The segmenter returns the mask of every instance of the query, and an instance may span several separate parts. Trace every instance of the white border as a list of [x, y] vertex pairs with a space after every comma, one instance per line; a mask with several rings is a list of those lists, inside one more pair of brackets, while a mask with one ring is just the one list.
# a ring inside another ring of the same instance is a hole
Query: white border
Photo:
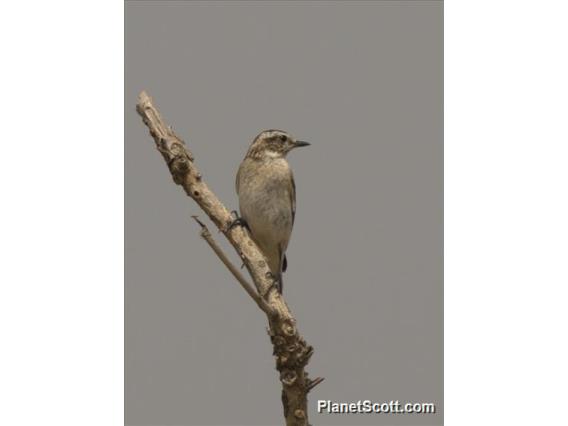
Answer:
[[445, 393], [446, 425], [568, 425], [567, 395], [568, 277], [568, 109], [568, 57], [566, 48], [568, 37], [568, 3], [561, 1], [448, 1], [445, 5]]
[[119, 0], [102, 1], [46, 1], [4, 2], [0, 38], [2, 42], [2, 97], [0, 101], [2, 151], [0, 170], [1, 199], [0, 230], [0, 425], [21, 425], [94, 426], [123, 424], [123, 116], [123, 4]]
[[[0, 333], [2, 341], [0, 353], [0, 425], [119, 425], [123, 423], [123, 4], [110, 0], [102, 2], [10, 2], [3, 6], [0, 36], [3, 42], [0, 179], [3, 206], [0, 210]], [[512, 424], [568, 425], [566, 405], [567, 361], [567, 198], [568, 174], [566, 26], [567, 4], [563, 1], [449, 1], [445, 4], [445, 128], [446, 161], [445, 284], [445, 408], [447, 425]]]

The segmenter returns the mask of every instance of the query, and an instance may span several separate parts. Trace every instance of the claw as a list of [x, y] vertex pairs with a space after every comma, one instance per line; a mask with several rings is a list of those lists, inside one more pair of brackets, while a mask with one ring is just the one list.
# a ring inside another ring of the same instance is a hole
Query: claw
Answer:
[[231, 216], [236, 218], [227, 226], [225, 233], [229, 231], [236, 226], [240, 226], [245, 228], [250, 231], [250, 229], [246, 221], [241, 217], [238, 214], [234, 209], [231, 213]]

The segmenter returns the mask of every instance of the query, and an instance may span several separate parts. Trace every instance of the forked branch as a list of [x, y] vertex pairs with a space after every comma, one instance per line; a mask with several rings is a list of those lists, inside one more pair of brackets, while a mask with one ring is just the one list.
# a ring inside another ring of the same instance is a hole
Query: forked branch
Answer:
[[271, 316], [275, 315], [275, 312], [247, 281], [236, 267], [231, 262], [215, 241], [206, 225], [199, 220], [197, 216], [192, 216], [197, 223], [201, 226], [201, 236], [208, 244], [223, 263], [230, 271], [250, 297], [256, 302], [260, 309], [268, 315]]

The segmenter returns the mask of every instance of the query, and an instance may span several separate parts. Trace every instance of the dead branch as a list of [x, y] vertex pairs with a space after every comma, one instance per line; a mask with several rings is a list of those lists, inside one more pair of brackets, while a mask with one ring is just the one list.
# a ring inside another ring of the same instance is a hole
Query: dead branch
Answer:
[[204, 182], [202, 175], [195, 165], [193, 156], [181, 138], [164, 122], [149, 96], [144, 91], [139, 94], [137, 109], [168, 166], [175, 183], [182, 186], [187, 195], [195, 201], [224, 235], [239, 254], [251, 276], [256, 289], [256, 294], [212, 239], [205, 239], [251, 297], [267, 315], [270, 336], [276, 359], [276, 368], [279, 372], [282, 385], [282, 402], [287, 426], [308, 426], [307, 393], [324, 379], [310, 380], [305, 370], [314, 349], [304, 341], [297, 329], [296, 322], [282, 296], [276, 289], [273, 276], [263, 254], [248, 234], [240, 226], [230, 227], [233, 218], [229, 211]]
[[192, 216], [197, 223], [201, 226], [201, 236], [209, 245], [223, 263], [234, 276], [248, 294], [267, 315], [271, 316], [276, 315], [274, 311], [266, 302], [246, 280], [237, 268], [233, 265], [225, 254], [215, 241], [205, 224], [199, 220], [197, 216]]

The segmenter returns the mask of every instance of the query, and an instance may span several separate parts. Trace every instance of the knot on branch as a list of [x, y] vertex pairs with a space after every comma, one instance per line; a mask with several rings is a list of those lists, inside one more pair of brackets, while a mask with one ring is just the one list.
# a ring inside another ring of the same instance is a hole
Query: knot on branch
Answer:
[[299, 352], [297, 359], [297, 363], [302, 366], [306, 366], [308, 363], [314, 351], [313, 347], [308, 345], [309, 346], [303, 346], [303, 350], [300, 354]]
[[297, 379], [297, 375], [295, 371], [293, 370], [284, 370], [281, 372], [280, 379], [281, 381], [284, 385], [291, 386], [295, 383]]
[[276, 352], [277, 360], [277, 368], [280, 369], [287, 367], [290, 368], [301, 368], [305, 367], [308, 363], [313, 353], [313, 348], [301, 345], [290, 345], [284, 349]]
[[284, 369], [287, 367], [289, 367], [288, 363], [290, 359], [290, 357], [286, 354], [279, 354], [277, 358], [277, 368], [279, 371]]
[[297, 344], [299, 343], [294, 342], [290, 344], [286, 347], [286, 350], [291, 353], [295, 352], [295, 351], [301, 346]]
[[167, 163], [175, 183], [179, 185], [183, 183], [188, 172], [190, 171], [192, 158], [190, 154], [183, 144], [184, 142], [174, 137], [168, 137], [161, 138], [158, 148]]
[[283, 337], [279, 335], [275, 335], [277, 336], [271, 336], [271, 340], [276, 349], [280, 349], [280, 347], [286, 344], [286, 339]]
[[281, 329], [284, 335], [289, 337], [293, 337], [296, 333], [296, 328], [294, 324], [290, 319], [285, 319], [282, 323]]
[[307, 344], [305, 340], [299, 335], [295, 324], [295, 320], [291, 318], [287, 318], [272, 324], [269, 330], [269, 334], [273, 347], [273, 354], [276, 358], [276, 367], [278, 371], [282, 372], [286, 370], [295, 370], [300, 369], [306, 366], [313, 352], [313, 348]]
[[298, 419], [302, 420], [305, 419], [305, 414], [304, 410], [300, 409], [296, 409], [294, 412], [294, 416]]

